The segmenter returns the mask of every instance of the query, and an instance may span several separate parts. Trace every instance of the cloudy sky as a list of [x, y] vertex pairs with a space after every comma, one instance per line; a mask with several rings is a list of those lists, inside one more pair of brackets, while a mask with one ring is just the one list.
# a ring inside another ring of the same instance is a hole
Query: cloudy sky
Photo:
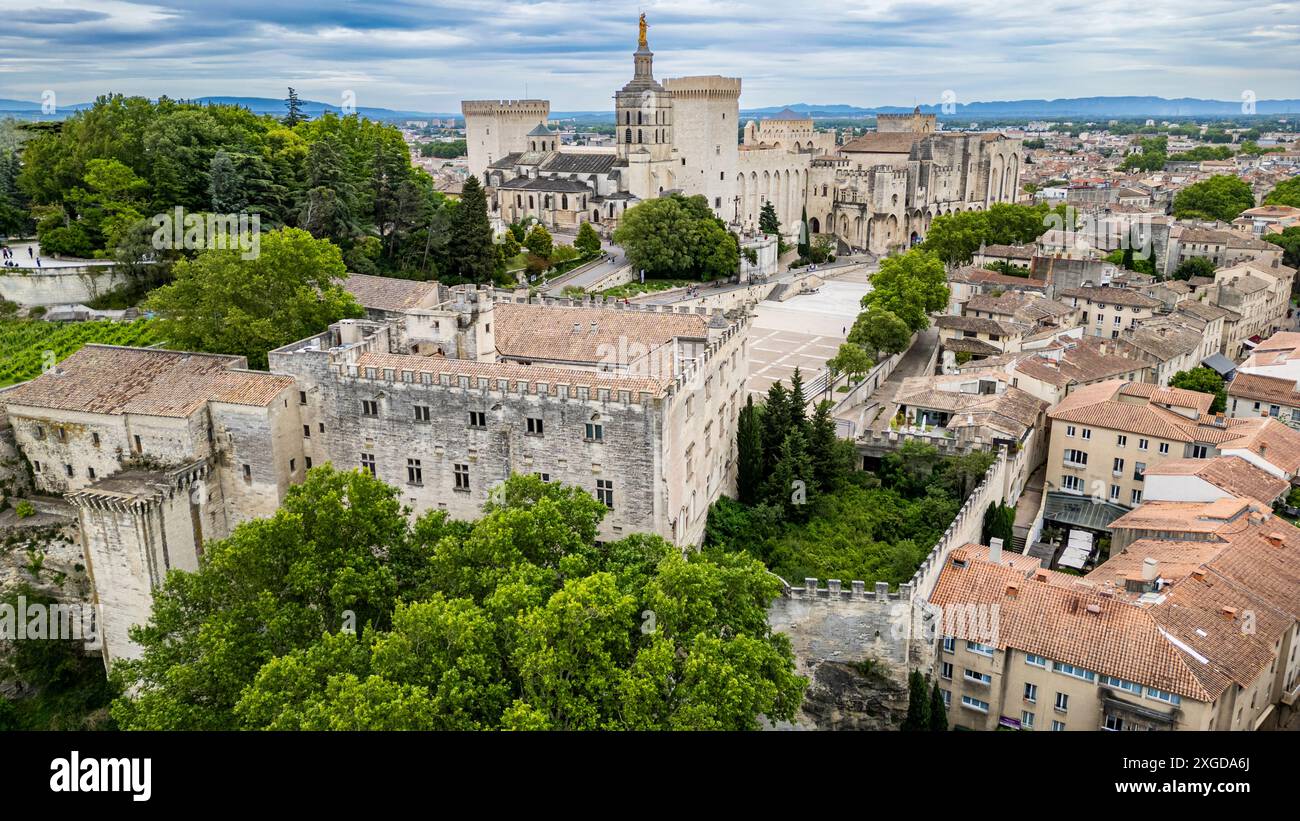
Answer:
[[743, 108], [802, 102], [892, 106], [939, 102], [947, 89], [960, 101], [1142, 94], [1238, 100], [1246, 89], [1261, 99], [1300, 96], [1300, 0], [1248, 3], [1231, 0], [898, 0], [639, 0], [561, 0], [489, 2], [485, 0], [156, 0], [0, 0], [0, 97], [39, 101], [43, 90], [54, 89], [61, 104], [86, 101], [103, 92], [184, 97], [223, 95], [282, 97], [290, 84], [305, 98], [340, 104], [351, 90], [358, 105], [427, 111], [458, 111], [461, 98], [548, 97], [554, 110], [603, 110], [631, 70], [638, 11], [648, 14], [657, 75], [718, 74], [743, 77]]

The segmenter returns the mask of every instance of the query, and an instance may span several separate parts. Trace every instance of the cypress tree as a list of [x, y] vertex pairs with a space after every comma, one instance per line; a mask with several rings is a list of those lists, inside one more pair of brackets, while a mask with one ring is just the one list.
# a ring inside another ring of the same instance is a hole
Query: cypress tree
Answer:
[[807, 521], [817, 489], [813, 468], [807, 452], [807, 441], [801, 431], [794, 429], [788, 433], [781, 445], [776, 463], [767, 480], [765, 498], [770, 504], [780, 506], [788, 520], [798, 522]]
[[496, 257], [491, 226], [488, 215], [486, 195], [477, 178], [471, 174], [464, 184], [460, 201], [455, 207], [451, 218], [448, 247], [450, 271], [465, 280], [476, 283], [486, 283], [491, 281], [495, 269]]
[[802, 210], [801, 215], [801, 226], [797, 248], [799, 258], [805, 260], [809, 258], [811, 250], [811, 243], [808, 220], [805, 206]]
[[789, 396], [789, 425], [792, 430], [797, 429], [807, 435], [808, 429], [805, 413], [807, 401], [804, 395], [802, 375], [797, 365], [791, 378], [791, 386]]
[[948, 730], [947, 710], [937, 680], [931, 688], [929, 710], [929, 730], [943, 732]]
[[769, 389], [762, 415], [762, 439], [763, 471], [764, 475], [770, 475], [779, 459], [782, 445], [789, 430], [789, 396], [782, 382], [775, 382]]
[[930, 725], [930, 695], [926, 679], [919, 670], [913, 670], [909, 675], [909, 699], [907, 715], [901, 727], [902, 731], [923, 731], [928, 729]]
[[741, 504], [752, 505], [758, 501], [764, 476], [763, 427], [758, 408], [754, 406], [751, 394], [739, 414], [737, 427], [738, 497]]
[[835, 487], [843, 479], [849, 468], [837, 436], [835, 421], [830, 412], [832, 404], [828, 399], [818, 403], [810, 424], [809, 453], [818, 487], [827, 490]]

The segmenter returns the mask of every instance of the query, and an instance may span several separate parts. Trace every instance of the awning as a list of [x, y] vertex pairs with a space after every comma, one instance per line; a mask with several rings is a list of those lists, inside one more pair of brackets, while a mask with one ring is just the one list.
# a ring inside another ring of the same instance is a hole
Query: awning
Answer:
[[1210, 368], [1216, 372], [1221, 376], [1225, 377], [1236, 369], [1236, 364], [1220, 353], [1215, 353], [1201, 361], [1201, 365]]

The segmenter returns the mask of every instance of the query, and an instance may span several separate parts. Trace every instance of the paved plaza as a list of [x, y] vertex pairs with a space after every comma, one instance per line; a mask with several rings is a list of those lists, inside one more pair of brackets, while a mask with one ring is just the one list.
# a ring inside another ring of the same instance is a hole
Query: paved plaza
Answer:
[[750, 374], [747, 388], [753, 394], [764, 394], [776, 380], [788, 382], [797, 366], [806, 384], [811, 383], [825, 368], [825, 361], [834, 356], [860, 310], [860, 299], [870, 288], [864, 281], [828, 281], [816, 293], [800, 295], [784, 302], [765, 301], [759, 304], [749, 335]]

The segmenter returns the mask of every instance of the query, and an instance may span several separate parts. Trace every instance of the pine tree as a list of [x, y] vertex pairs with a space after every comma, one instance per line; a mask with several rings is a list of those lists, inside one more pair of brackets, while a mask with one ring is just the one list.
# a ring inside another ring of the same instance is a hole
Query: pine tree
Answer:
[[769, 388], [762, 416], [762, 437], [763, 471], [764, 475], [770, 475], [779, 459], [781, 446], [789, 430], [789, 396], [783, 384], [778, 381]]
[[947, 711], [938, 682], [934, 681], [930, 694], [928, 730], [933, 731], [943, 732], [948, 730]]
[[829, 490], [839, 484], [847, 473], [848, 467], [837, 434], [835, 421], [830, 412], [832, 404], [828, 399], [818, 403], [810, 424], [809, 454], [817, 484], [821, 488]]
[[306, 120], [306, 116], [302, 113], [300, 100], [295, 89], [289, 86], [288, 91], [288, 96], [285, 101], [285, 105], [287, 109], [287, 115], [282, 119], [283, 124], [291, 128]]
[[800, 369], [796, 366], [791, 381], [789, 408], [789, 424], [792, 429], [798, 429], [806, 435], [808, 431], [806, 415], [806, 406], [807, 402], [803, 389], [803, 381]]
[[763, 442], [763, 429], [759, 408], [755, 407], [751, 394], [739, 414], [737, 427], [738, 497], [741, 504], [752, 505], [758, 501], [764, 475]]
[[242, 180], [229, 154], [223, 150], [218, 150], [213, 156], [209, 164], [209, 204], [212, 212], [220, 214], [232, 214], [244, 210], [245, 204], [243, 197], [244, 187]]
[[902, 731], [923, 731], [928, 729], [930, 725], [930, 696], [926, 678], [919, 670], [913, 670], [909, 675], [909, 699], [907, 715], [901, 727]]
[[764, 203], [760, 212], [759, 225], [760, 229], [764, 234], [775, 235], [779, 235], [780, 231], [780, 223], [773, 203], [770, 201]]
[[800, 430], [792, 429], [781, 444], [775, 467], [770, 474], [766, 484], [765, 500], [771, 504], [782, 507], [788, 521], [801, 522], [807, 521], [817, 490], [812, 464], [807, 452], [807, 441]]
[[496, 257], [491, 226], [488, 215], [486, 195], [477, 178], [471, 174], [464, 184], [461, 197], [454, 210], [451, 220], [448, 248], [450, 272], [469, 282], [480, 283], [490, 282], [494, 272]]

